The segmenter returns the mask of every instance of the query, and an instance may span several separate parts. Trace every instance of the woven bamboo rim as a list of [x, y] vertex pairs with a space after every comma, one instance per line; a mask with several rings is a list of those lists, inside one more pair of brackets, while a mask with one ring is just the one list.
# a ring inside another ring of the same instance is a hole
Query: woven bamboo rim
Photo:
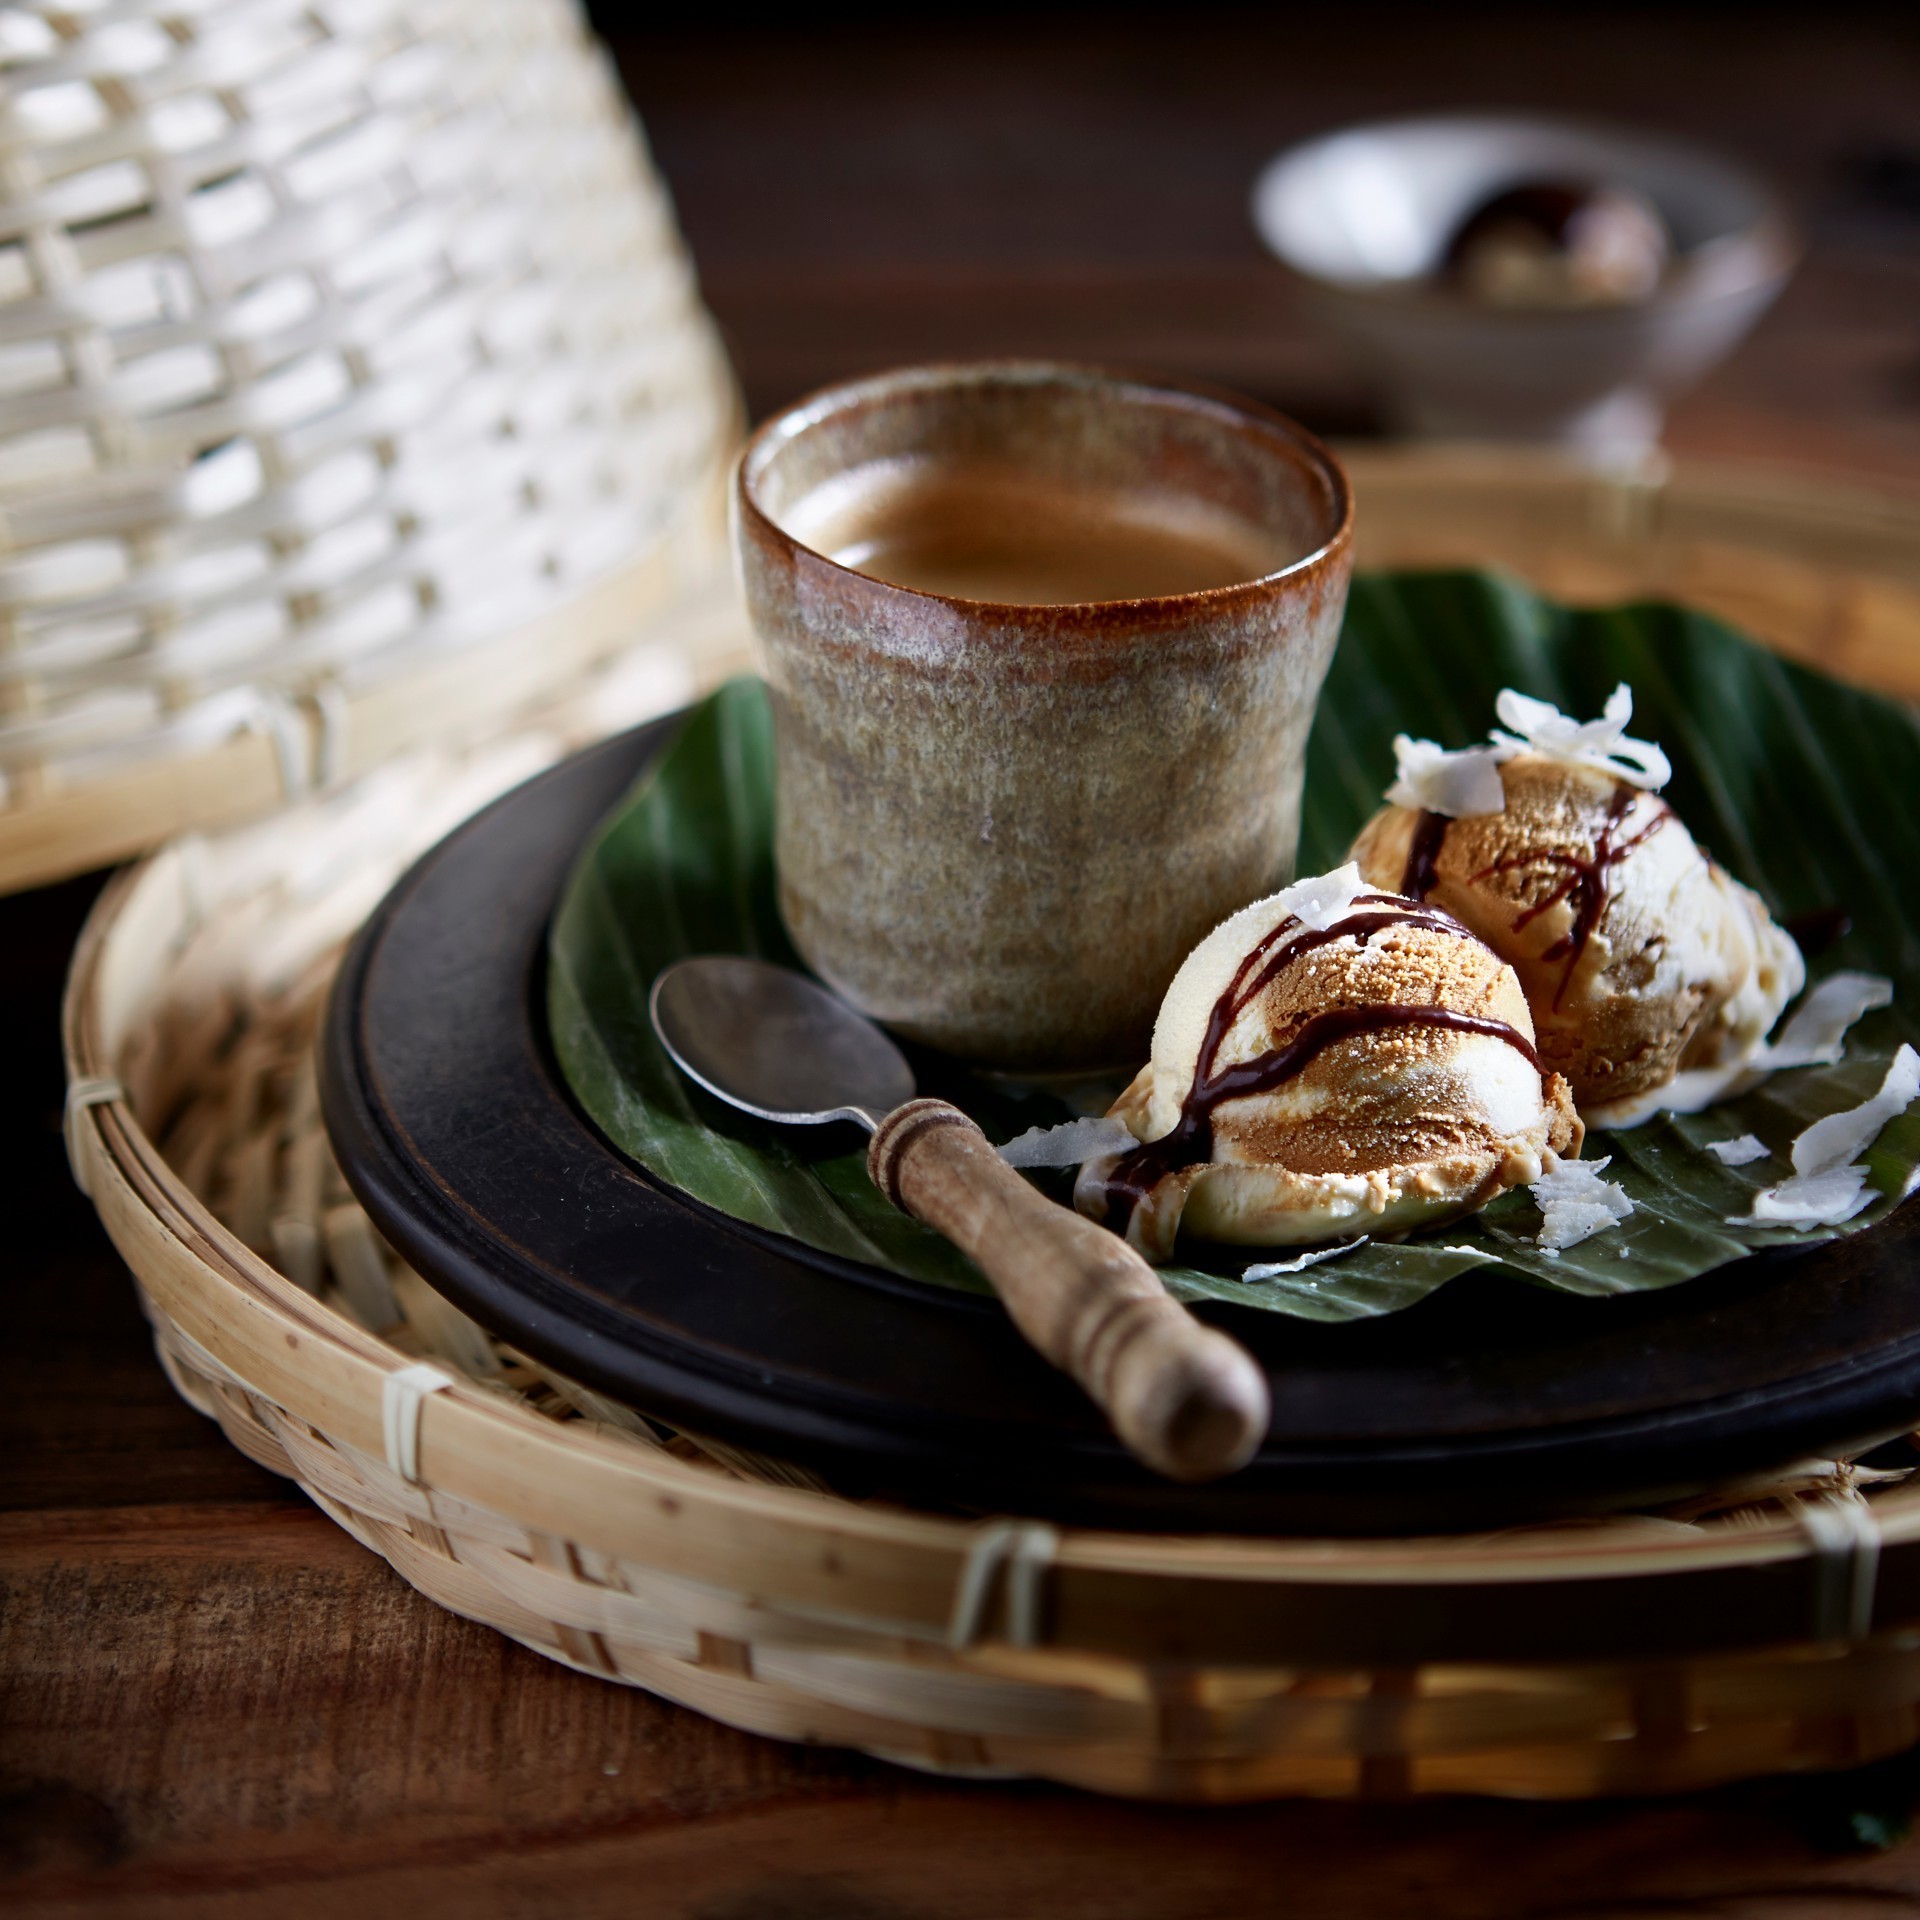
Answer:
[[456, 736], [577, 679], [660, 604], [676, 564], [720, 561], [719, 519], [701, 508], [738, 433], [735, 390], [661, 192], [618, 88], [571, 0], [133, 0], [83, 9], [47, 2], [10, 8], [0, 53], [0, 890], [98, 866], [185, 829], [256, 813], [428, 737]]
[[559, 723], [518, 743], [389, 766], [361, 787], [232, 836], [175, 844], [113, 883], [77, 950], [66, 1013], [75, 1167], [138, 1279], [163, 1361], [181, 1391], [256, 1460], [298, 1479], [325, 1509], [433, 1599], [565, 1662], [775, 1737], [846, 1744], [942, 1772], [1037, 1775], [1119, 1793], [1197, 1800], [1454, 1791], [1561, 1796], [1691, 1788], [1756, 1772], [1857, 1763], [1920, 1738], [1920, 1488], [1831, 1461], [1806, 1463], [1679, 1511], [1487, 1536], [1360, 1540], [1228, 1540], [1094, 1533], [847, 1501], [801, 1471], [662, 1428], [504, 1350], [432, 1293], [383, 1246], [340, 1182], [317, 1124], [309, 1038], [341, 942], [437, 822], [420, 812], [437, 795], [445, 817], [561, 749], [570, 729]]
[[1920, 491], [1816, 477], [1797, 470], [1726, 461], [1675, 461], [1661, 452], [1598, 468], [1550, 453], [1493, 446], [1396, 449], [1351, 446], [1340, 449], [1356, 491], [1357, 566], [1484, 564], [1506, 567], [1550, 595], [1580, 605], [1663, 597], [1712, 612], [1820, 669], [1899, 695], [1920, 698]]

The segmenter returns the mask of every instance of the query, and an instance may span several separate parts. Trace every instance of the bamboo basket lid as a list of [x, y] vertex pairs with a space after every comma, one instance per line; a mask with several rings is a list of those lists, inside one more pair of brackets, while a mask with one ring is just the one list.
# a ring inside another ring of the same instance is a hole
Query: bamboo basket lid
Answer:
[[659, 186], [613, 77], [566, 0], [125, 0], [102, 8], [28, 3], [0, 20], [0, 889], [18, 888], [109, 862], [187, 828], [241, 818], [367, 767], [412, 742], [509, 719], [616, 648], [722, 555], [719, 474], [738, 431], [735, 389]]
[[[1460, 1791], [1558, 1797], [1686, 1789], [1754, 1773], [1857, 1763], [1920, 1738], [1920, 1485], [1845, 1461], [1807, 1461], [1676, 1510], [1488, 1535], [1397, 1539], [1217, 1539], [1101, 1533], [842, 1498], [805, 1471], [665, 1428], [507, 1350], [433, 1293], [382, 1244], [338, 1177], [318, 1123], [310, 1039], [340, 946], [407, 862], [460, 814], [609, 721], [585, 688], [513, 742], [403, 756], [352, 787], [235, 833], [178, 841], [112, 883], [77, 950], [65, 1016], [74, 1168], [135, 1273], [170, 1377], [252, 1457], [297, 1479], [329, 1513], [433, 1599], [569, 1664], [775, 1737], [844, 1744], [951, 1774], [1035, 1775], [1120, 1793], [1192, 1800]], [[626, 711], [679, 697], [737, 651], [737, 615], [718, 613], [704, 640], [627, 669]], [[1400, 524], [1432, 538], [1419, 490], [1437, 486], [1452, 512], [1463, 490], [1433, 463], [1369, 454], [1359, 465], [1363, 502], [1399, 487]], [[1399, 558], [1383, 505], [1371, 558]], [[1802, 601], [1771, 607], [1784, 633]]]

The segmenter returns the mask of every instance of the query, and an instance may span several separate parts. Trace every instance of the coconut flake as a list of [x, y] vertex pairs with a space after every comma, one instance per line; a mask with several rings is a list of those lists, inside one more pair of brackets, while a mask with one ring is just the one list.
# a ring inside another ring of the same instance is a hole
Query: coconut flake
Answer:
[[1853, 1159], [1876, 1139], [1883, 1127], [1920, 1097], [1920, 1053], [1904, 1043], [1888, 1068], [1879, 1091], [1866, 1102], [1813, 1122], [1796, 1139], [1790, 1152], [1795, 1175], [1755, 1196], [1750, 1215], [1729, 1221], [1736, 1225], [1791, 1225], [1799, 1228], [1842, 1224], [1867, 1207], [1878, 1194], [1867, 1186], [1869, 1169]]
[[1749, 1133], [1740, 1136], [1706, 1143], [1706, 1148], [1728, 1167], [1737, 1167], [1750, 1164], [1769, 1157], [1770, 1149], [1755, 1135]]
[[1906, 1110], [1920, 1093], [1920, 1056], [1911, 1045], [1903, 1044], [1888, 1069], [1878, 1092], [1864, 1104], [1816, 1120], [1795, 1139], [1791, 1155], [1796, 1174], [1816, 1174], [1850, 1161], [1875, 1140], [1886, 1123]]
[[1332, 872], [1299, 880], [1281, 891], [1273, 900], [1283, 919], [1290, 915], [1315, 930], [1325, 931], [1344, 918], [1356, 897], [1369, 890], [1356, 863], [1350, 862]]
[[1764, 1043], [1744, 1058], [1718, 1066], [1680, 1070], [1665, 1084], [1622, 1101], [1592, 1105], [1581, 1110], [1589, 1128], [1619, 1130], [1637, 1125], [1659, 1112], [1692, 1114], [1749, 1091], [1772, 1072], [1801, 1067], [1836, 1064], [1842, 1059], [1846, 1034], [1863, 1013], [1892, 1004], [1893, 984], [1881, 976], [1841, 971], [1813, 987], [1771, 1042]]
[[1894, 998], [1891, 980], [1862, 972], [1841, 971], [1819, 982], [1804, 998], [1775, 1038], [1761, 1047], [1752, 1064], [1767, 1070], [1836, 1064], [1842, 1058], [1846, 1033], [1866, 1012], [1889, 1006]]
[[1245, 1269], [1241, 1277], [1244, 1282], [1258, 1283], [1299, 1273], [1317, 1264], [1341, 1257], [1369, 1244], [1370, 1236], [1362, 1236], [1325, 1247], [1307, 1251], [1289, 1260], [1251, 1264]]
[[1868, 1169], [1862, 1164], [1833, 1167], [1814, 1174], [1794, 1176], [1755, 1195], [1751, 1214], [1730, 1223], [1741, 1225], [1789, 1225], [1798, 1228], [1843, 1224], [1870, 1204], [1877, 1194], [1867, 1186]]
[[1049, 1128], [1036, 1127], [999, 1147], [1000, 1156], [1015, 1168], [1033, 1168], [1077, 1166], [1090, 1159], [1125, 1152], [1140, 1144], [1124, 1122], [1112, 1116], [1078, 1118]]
[[1626, 783], [1650, 791], [1658, 791], [1671, 778], [1671, 765], [1657, 744], [1625, 736], [1633, 708], [1631, 689], [1621, 682], [1607, 700], [1601, 720], [1579, 723], [1549, 703], [1505, 688], [1496, 697], [1496, 714], [1510, 732], [1493, 729], [1491, 740], [1509, 754], [1529, 750], [1575, 764], [1596, 768]]
[[1505, 792], [1497, 770], [1500, 762], [1512, 757], [1513, 748], [1482, 746], [1450, 751], [1433, 741], [1400, 734], [1394, 738], [1397, 778], [1385, 795], [1389, 803], [1455, 818], [1498, 814], [1505, 812]]
[[1635, 1206], [1622, 1187], [1599, 1177], [1611, 1163], [1609, 1157], [1593, 1161], [1554, 1158], [1543, 1178], [1528, 1187], [1542, 1214], [1542, 1223], [1535, 1242], [1544, 1252], [1555, 1253], [1580, 1243], [1632, 1214]]

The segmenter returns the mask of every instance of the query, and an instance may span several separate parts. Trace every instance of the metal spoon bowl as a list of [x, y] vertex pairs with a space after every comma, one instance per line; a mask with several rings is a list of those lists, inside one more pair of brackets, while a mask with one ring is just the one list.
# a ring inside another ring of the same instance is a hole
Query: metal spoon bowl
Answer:
[[648, 1001], [653, 1028], [678, 1067], [700, 1086], [732, 1105], [769, 1121], [800, 1125], [850, 1119], [873, 1134], [886, 1114], [914, 1097], [916, 1083], [909, 1063], [882, 1030], [809, 977], [755, 958], [712, 955], [678, 962], [657, 975]]

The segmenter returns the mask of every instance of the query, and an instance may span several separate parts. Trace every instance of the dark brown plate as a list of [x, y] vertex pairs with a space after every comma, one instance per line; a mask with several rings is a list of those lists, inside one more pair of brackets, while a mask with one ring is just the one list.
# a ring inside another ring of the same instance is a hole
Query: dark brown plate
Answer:
[[671, 731], [663, 722], [593, 748], [508, 795], [432, 850], [394, 890], [354, 943], [336, 985], [321, 1049], [325, 1113], [346, 1177], [390, 1241], [436, 1286], [488, 1327], [568, 1373], [690, 1429], [819, 1466], [844, 1487], [1104, 1524], [1176, 1531], [1380, 1531], [1463, 1526], [1643, 1502], [1807, 1455], [1851, 1451], [1908, 1430], [1920, 1416], [1920, 1208], [1904, 1208], [1879, 1229], [1815, 1247], [1761, 1254], [1667, 1291], [1602, 1300], [1574, 1298], [1476, 1272], [1399, 1315], [1333, 1327], [1211, 1304], [1198, 1310], [1239, 1337], [1269, 1370], [1276, 1414], [1268, 1443], [1241, 1474], [1206, 1488], [1173, 1487], [1132, 1464], [1073, 1386], [1029, 1352], [995, 1302], [914, 1283], [742, 1225], [662, 1186], [612, 1148], [572, 1104], [543, 1032], [546, 923], [574, 853]]

